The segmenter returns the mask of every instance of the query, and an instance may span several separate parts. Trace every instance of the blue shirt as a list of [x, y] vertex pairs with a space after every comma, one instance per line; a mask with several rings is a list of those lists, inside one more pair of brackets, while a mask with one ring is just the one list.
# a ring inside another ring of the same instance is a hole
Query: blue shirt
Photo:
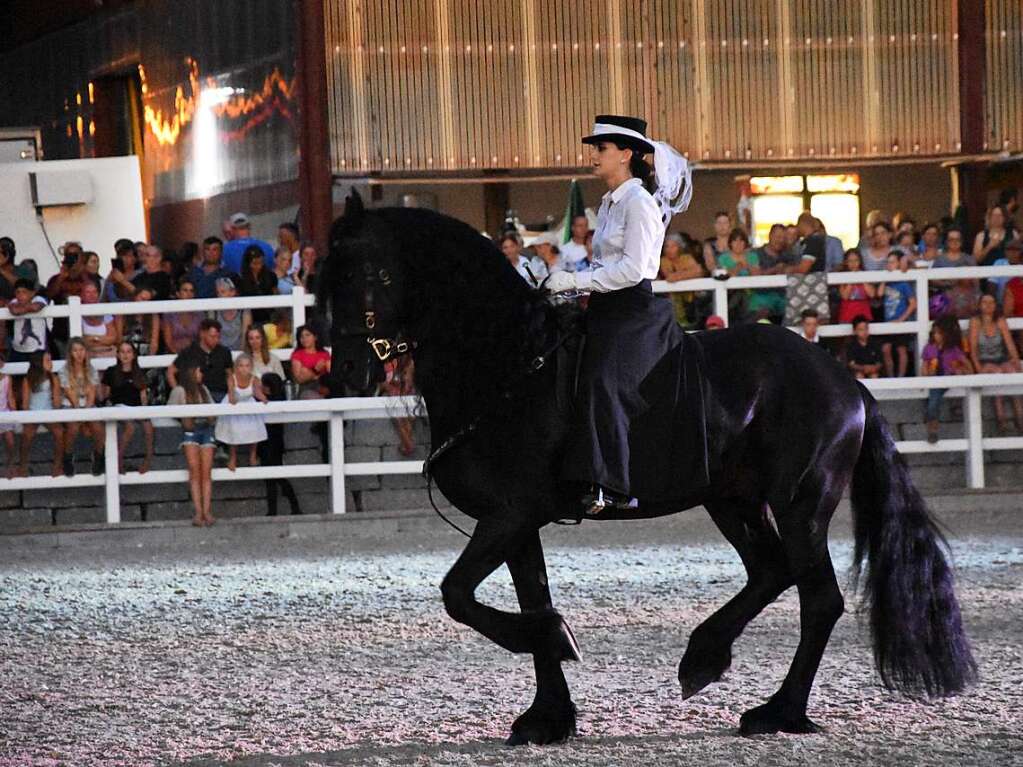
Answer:
[[221, 278], [229, 278], [238, 286], [240, 279], [237, 274], [232, 273], [222, 267], [208, 274], [201, 266], [195, 266], [189, 275], [195, 288], [195, 298], [200, 299], [217, 298], [215, 282]]
[[222, 262], [223, 268], [236, 274], [241, 274], [243, 256], [246, 249], [252, 245], [257, 245], [263, 252], [265, 265], [269, 268], [273, 267], [275, 255], [274, 250], [271, 245], [264, 241], [254, 238], [242, 238], [226, 242], [223, 249]]
[[[914, 286], [907, 282], [891, 282], [885, 283], [884, 294], [884, 321], [894, 321], [902, 315], [908, 307], [910, 300], [915, 294]], [[915, 313], [904, 320], [909, 321], [915, 319]]]

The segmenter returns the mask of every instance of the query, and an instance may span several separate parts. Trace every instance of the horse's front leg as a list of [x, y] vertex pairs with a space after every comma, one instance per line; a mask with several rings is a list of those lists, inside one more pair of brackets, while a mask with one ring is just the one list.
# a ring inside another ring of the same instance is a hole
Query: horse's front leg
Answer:
[[532, 536], [537, 536], [537, 527], [525, 517], [503, 511], [479, 521], [465, 549], [444, 579], [441, 587], [444, 604], [450, 617], [474, 629], [510, 652], [540, 654], [558, 661], [579, 659], [578, 650], [571, 632], [559, 614], [550, 607], [519, 613], [504, 612], [480, 603], [474, 595], [478, 585], [501, 565], [519, 553]]
[[[534, 660], [537, 688], [533, 704], [514, 722], [508, 745], [543, 744], [558, 742], [576, 734], [576, 710], [561, 666], [562, 658], [548, 650], [534, 651]], [[508, 558], [507, 564], [513, 579], [521, 610], [525, 613], [552, 612], [553, 607], [539, 532], [535, 530], [527, 539], [518, 551]]]

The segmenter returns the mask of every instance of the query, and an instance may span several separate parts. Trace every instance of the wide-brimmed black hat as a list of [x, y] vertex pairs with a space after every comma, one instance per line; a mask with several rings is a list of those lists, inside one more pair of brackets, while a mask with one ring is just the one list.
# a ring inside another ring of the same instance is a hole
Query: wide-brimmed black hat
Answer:
[[647, 121], [635, 117], [612, 115], [598, 115], [595, 119], [593, 133], [581, 139], [582, 143], [589, 144], [596, 144], [604, 141], [613, 143], [646, 154], [653, 154], [655, 149], [646, 136]]

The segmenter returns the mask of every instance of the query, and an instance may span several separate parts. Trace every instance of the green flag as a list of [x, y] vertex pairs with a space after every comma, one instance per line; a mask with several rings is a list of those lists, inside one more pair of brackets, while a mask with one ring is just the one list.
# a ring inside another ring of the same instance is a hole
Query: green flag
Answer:
[[581, 189], [576, 179], [571, 180], [562, 234], [562, 243], [568, 242], [571, 238], [571, 227], [572, 221], [576, 216], [585, 216], [585, 209]]

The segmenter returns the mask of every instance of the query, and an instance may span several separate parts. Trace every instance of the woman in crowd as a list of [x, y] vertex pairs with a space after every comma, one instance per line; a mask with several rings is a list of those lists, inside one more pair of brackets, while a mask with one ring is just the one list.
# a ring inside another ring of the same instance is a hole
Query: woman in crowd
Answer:
[[[1021, 371], [1020, 356], [1007, 323], [999, 311], [995, 297], [986, 293], [980, 298], [978, 311], [970, 321], [969, 332], [969, 346], [971, 362], [978, 373], [1016, 373]], [[999, 429], [1004, 435], [1008, 430], [1008, 418], [1005, 412], [1003, 397], [997, 395], [994, 399], [996, 417]], [[1012, 400], [1017, 430], [1023, 435], [1023, 397], [1015, 396]]]
[[[239, 292], [241, 296], [252, 297], [270, 296], [277, 294], [277, 279], [274, 272], [269, 269], [265, 263], [263, 251], [259, 246], [251, 245], [244, 250], [240, 279]], [[270, 308], [258, 308], [251, 310], [252, 320], [259, 323], [266, 322], [269, 318]]]
[[[68, 358], [58, 377], [62, 405], [65, 409], [90, 408], [95, 406], [97, 399], [96, 376], [91, 364], [87, 347], [81, 337], [72, 337], [68, 343]], [[97, 475], [102, 473], [105, 436], [103, 425], [98, 422], [87, 422], [71, 421], [65, 424], [63, 466], [65, 475], [74, 477], [74, 444], [79, 431], [93, 440], [92, 473]]]
[[988, 211], [985, 229], [977, 234], [974, 242], [972, 254], [977, 265], [984, 266], [993, 265], [996, 260], [1004, 257], [1004, 244], [1015, 237], [1015, 232], [1011, 227], [1009, 216], [1003, 206], [995, 205]]
[[[21, 400], [25, 409], [32, 411], [40, 411], [60, 409], [60, 388], [57, 376], [53, 373], [51, 356], [48, 352], [38, 351], [30, 354], [28, 362], [28, 371], [21, 383]], [[57, 422], [44, 425], [52, 433], [55, 445], [52, 472], [53, 477], [63, 475], [63, 426]], [[22, 430], [20, 476], [28, 477], [28, 465], [30, 449], [40, 424], [25, 423]]]
[[[877, 295], [877, 285], [872, 283], [857, 283], [853, 284], [842, 284], [839, 288], [840, 301], [838, 309], [838, 323], [850, 323], [856, 316], [872, 317], [871, 302]], [[863, 272], [862, 257], [859, 250], [854, 249], [848, 249], [845, 254], [842, 272]], [[898, 251], [891, 251], [898, 256]]]
[[860, 251], [861, 257], [861, 269], [868, 270], [882, 270], [886, 268], [887, 257], [893, 248], [893, 231], [890, 225], [885, 221], [879, 221], [873, 226], [870, 245]]
[[300, 253], [300, 268], [295, 274], [296, 284], [303, 286], [307, 293], [315, 293], [316, 287], [316, 277], [318, 266], [318, 255], [315, 246], [310, 243], [304, 243], [301, 248]]
[[[160, 337], [160, 315], [153, 313], [142, 313], [135, 315], [125, 316], [124, 329], [120, 337], [131, 342], [137, 348], [140, 355], [154, 354], [158, 353]], [[139, 288], [135, 294], [132, 300], [136, 302], [145, 302], [154, 300], [154, 294], [150, 288]]]
[[916, 260], [916, 266], [921, 267], [928, 267], [932, 266], [937, 258], [942, 254], [941, 243], [941, 231], [939, 225], [935, 223], [927, 223], [924, 227], [922, 233], [918, 256]]
[[[146, 376], [139, 365], [137, 351], [131, 343], [123, 341], [117, 347], [117, 363], [104, 371], [101, 380], [102, 397], [115, 407], [136, 407], [150, 404]], [[150, 469], [154, 448], [154, 428], [152, 422], [147, 419], [141, 421], [145, 445], [145, 456], [138, 472], [145, 475]], [[126, 421], [118, 444], [118, 473], [124, 473], [124, 457], [127, 447], [135, 432], [136, 424], [132, 421]]]
[[[922, 356], [926, 375], [954, 375], [969, 374], [974, 371], [963, 348], [961, 331], [957, 319], [950, 315], [944, 315], [933, 323], [929, 342], [924, 349]], [[929, 389], [926, 411], [927, 441], [933, 444], [938, 441], [940, 406], [947, 389]]]
[[[178, 354], [193, 343], [198, 337], [199, 326], [203, 318], [203, 313], [196, 311], [174, 312], [164, 314], [161, 323], [161, 330], [164, 350], [168, 353]], [[184, 276], [178, 281], [176, 295], [177, 300], [194, 300], [196, 291], [194, 283], [190, 277]]]
[[309, 325], [303, 325], [297, 330], [298, 348], [292, 353], [291, 362], [292, 379], [299, 385], [298, 399], [313, 399], [325, 397], [327, 389], [320, 379], [329, 374], [331, 361], [330, 353], [326, 351], [315, 329]]
[[276, 285], [277, 293], [281, 295], [291, 295], [296, 285], [295, 277], [292, 271], [292, 255], [287, 248], [282, 247], [277, 249], [275, 254], [274, 269], [273, 274], [276, 280]]
[[289, 309], [275, 309], [271, 315], [270, 322], [263, 326], [268, 343], [269, 349], [289, 349], [293, 347], [292, 330], [292, 315]]
[[[208, 526], [216, 523], [211, 511], [212, 499], [212, 470], [215, 447], [215, 442], [213, 433], [215, 418], [211, 416], [180, 418], [183, 431], [181, 446], [185, 456], [188, 468], [190, 495], [195, 512], [192, 521], [194, 526]], [[203, 381], [202, 370], [197, 367], [183, 367], [178, 376], [178, 385], [170, 393], [167, 405], [211, 404], [213, 400]]]
[[708, 272], [712, 272], [719, 267], [718, 258], [721, 254], [727, 253], [729, 249], [730, 234], [733, 230], [731, 215], [724, 211], [717, 211], [714, 217], [714, 236], [705, 240], [703, 247], [703, 261]]
[[[88, 348], [91, 358], [109, 358], [114, 356], [117, 342], [119, 337], [117, 323], [113, 315], [92, 315], [82, 317], [82, 338]], [[85, 305], [98, 304], [100, 293], [96, 285], [88, 281], [81, 289], [81, 302]]]
[[[665, 237], [660, 262], [659, 279], [672, 283], [706, 276], [700, 263], [687, 249], [685, 240], [680, 233], [670, 233]], [[677, 321], [684, 326], [691, 323], [690, 312], [695, 296], [690, 292], [675, 292], [670, 294]]]
[[[229, 446], [229, 457], [227, 468], [233, 472], [237, 467], [237, 447], [249, 445], [249, 466], [258, 465], [257, 444], [267, 438], [263, 416], [256, 414], [243, 415], [224, 415], [218, 418], [215, 430], [216, 441]], [[235, 359], [233, 370], [228, 373], [228, 393], [224, 401], [232, 405], [267, 401], [259, 380], [253, 373], [253, 358], [249, 355], [243, 352]]]
[[[717, 268], [726, 270], [730, 277], [743, 276], [755, 276], [760, 274], [759, 257], [756, 252], [749, 249], [750, 242], [747, 234], [740, 228], [733, 228], [728, 236], [728, 250], [717, 255], [716, 260]], [[753, 311], [752, 304], [755, 304], [754, 291], [748, 290], [729, 290], [729, 314], [734, 318], [733, 323], [747, 319]]]
[[[244, 340], [246, 330], [252, 323], [252, 318], [249, 310], [237, 309], [228, 309], [210, 312], [210, 317], [217, 320], [221, 325], [221, 338], [220, 343], [231, 351], [240, 351]], [[232, 298], [237, 297], [238, 291], [233, 280], [227, 277], [218, 278], [215, 284], [218, 298]]]
[[138, 258], [133, 244], [129, 241], [119, 241], [115, 251], [116, 255], [111, 264], [111, 268], [102, 290], [102, 303], [112, 303], [133, 300], [135, 291], [132, 281], [138, 272]]
[[98, 296], [102, 290], [103, 280], [100, 274], [100, 258], [98, 254], [89, 250], [83, 254], [85, 261], [85, 278], [95, 286]]
[[279, 358], [271, 352], [264, 329], [258, 325], [254, 325], [247, 330], [244, 343], [244, 352], [252, 358], [253, 374], [260, 379], [268, 373], [276, 375], [283, 381], [285, 376], [282, 364]]
[[2, 370], [7, 359], [4, 353], [0, 350], [0, 430], [5, 446], [7, 454], [7, 479], [17, 476], [18, 458], [15, 445], [15, 424], [2, 422], [2, 414], [17, 411], [18, 407], [14, 381], [11, 376]]

